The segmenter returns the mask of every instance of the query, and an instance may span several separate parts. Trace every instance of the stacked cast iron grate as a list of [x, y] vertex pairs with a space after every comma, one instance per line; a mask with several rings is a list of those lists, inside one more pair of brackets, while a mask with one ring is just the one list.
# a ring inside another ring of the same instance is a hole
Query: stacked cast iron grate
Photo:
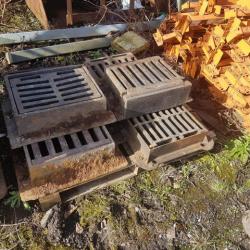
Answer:
[[[83, 190], [87, 191], [88, 187], [92, 190], [94, 185], [102, 187], [106, 183], [135, 175], [139, 166], [148, 169], [147, 164], [164, 162], [177, 159], [202, 150], [210, 150], [213, 146], [213, 139], [207, 129], [190, 111], [186, 105], [188, 101], [192, 84], [179, 75], [160, 57], [153, 57], [137, 60], [131, 52], [92, 60], [88, 58], [83, 65], [69, 66], [22, 72], [7, 75], [5, 79], [8, 95], [9, 106], [4, 108], [7, 127], [12, 148], [23, 147], [27, 163], [28, 176], [31, 187], [33, 181], [42, 180], [57, 172], [63, 173], [69, 164], [77, 165], [81, 160], [102, 152], [101, 159], [105, 162], [108, 153], [116, 155], [119, 150], [121, 142], [116, 140], [112, 130], [108, 130], [105, 125], [110, 124], [122, 135], [123, 141], [130, 149], [129, 158], [122, 156], [122, 170], [116, 167], [119, 174], [109, 172], [90, 181], [93, 184], [80, 183], [74, 186], [60, 189], [59, 193], [69, 189]], [[124, 161], [129, 169], [133, 165], [133, 172], [124, 172]], [[122, 122], [122, 132], [116, 122]], [[25, 200], [29, 200], [29, 197], [23, 197], [21, 191], [21, 197]]]

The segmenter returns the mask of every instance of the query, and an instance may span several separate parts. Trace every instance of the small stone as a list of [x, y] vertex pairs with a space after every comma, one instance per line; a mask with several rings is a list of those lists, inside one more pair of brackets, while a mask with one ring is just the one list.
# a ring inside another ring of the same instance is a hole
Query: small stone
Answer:
[[78, 234], [82, 234], [84, 230], [83, 231], [83, 227], [80, 227], [82, 226], [78, 223], [76, 223], [76, 233]]
[[243, 216], [242, 218], [242, 222], [245, 233], [250, 237], [250, 210], [247, 210]]
[[176, 233], [175, 224], [174, 226], [168, 229], [167, 232], [166, 237], [167, 235], [168, 240], [172, 240], [176, 238]]
[[51, 218], [53, 214], [53, 210], [52, 208], [48, 210], [43, 217], [40, 223], [42, 228], [43, 228], [47, 227], [48, 223]]

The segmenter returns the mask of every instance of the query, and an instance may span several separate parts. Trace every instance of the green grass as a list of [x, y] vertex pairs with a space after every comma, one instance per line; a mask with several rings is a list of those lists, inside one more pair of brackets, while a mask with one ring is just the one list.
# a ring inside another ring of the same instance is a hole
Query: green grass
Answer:
[[98, 194], [94, 194], [85, 199], [81, 199], [77, 200], [78, 212], [80, 216], [80, 223], [82, 227], [88, 226], [97, 222], [99, 222], [106, 217], [110, 216], [109, 202], [107, 198], [107, 197]]

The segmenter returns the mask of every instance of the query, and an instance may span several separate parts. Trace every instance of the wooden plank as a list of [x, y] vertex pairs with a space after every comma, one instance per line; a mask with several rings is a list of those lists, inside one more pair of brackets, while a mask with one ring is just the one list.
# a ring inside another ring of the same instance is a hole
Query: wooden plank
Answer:
[[40, 22], [44, 28], [48, 29], [49, 28], [49, 24], [47, 16], [45, 10], [44, 5], [42, 0], [26, 0], [26, 3], [29, 8], [34, 14]]
[[72, 0], [67, 0], [67, 15], [66, 17], [67, 25], [73, 25], [73, 16], [72, 18], [73, 13]]
[[72, 53], [76, 52], [89, 50], [93, 49], [102, 48], [110, 46], [111, 42], [111, 38], [106, 37], [104, 38], [98, 38], [89, 40], [70, 43], [56, 45], [38, 48], [25, 50], [14, 52], [7, 52], [6, 54], [6, 58], [9, 64], [18, 63], [46, 57], [54, 56]]
[[0, 34], [0, 45], [15, 44], [33, 42], [53, 40], [59, 40], [75, 38], [87, 38], [92, 37], [105, 36], [109, 34], [109, 33], [122, 32], [126, 31], [128, 27], [130, 27], [140, 30], [138, 31], [152, 30], [156, 29], [161, 23], [162, 19], [158, 19], [160, 20], [155, 20], [147, 22], [141, 22], [130, 24], [125, 23], [123, 24], [100, 25], [84, 27], [66, 29], [44, 30], [28, 32], [10, 33]]

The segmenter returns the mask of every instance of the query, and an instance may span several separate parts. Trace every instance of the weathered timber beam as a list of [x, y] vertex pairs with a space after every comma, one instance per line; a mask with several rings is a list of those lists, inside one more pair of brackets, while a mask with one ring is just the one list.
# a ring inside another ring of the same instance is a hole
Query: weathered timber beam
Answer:
[[7, 52], [6, 54], [6, 58], [9, 64], [18, 63], [27, 61], [46, 57], [72, 53], [76, 52], [89, 50], [93, 49], [102, 48], [110, 46], [112, 38], [108, 37], [104, 37], [106, 38], [97, 38], [89, 40], [69, 43], [50, 46], [25, 50], [13, 52]]
[[140, 22], [128, 24], [127, 23], [121, 24], [101, 25], [85, 27], [74, 28], [66, 29], [44, 30], [39, 31], [27, 32], [12, 33], [0, 34], [0, 45], [15, 44], [22, 43], [43, 41], [64, 39], [79, 38], [85, 38], [92, 37], [105, 36], [112, 32], [121, 32], [125, 31], [130, 27], [140, 31], [144, 31], [148, 29], [153, 30], [157, 28], [161, 24], [162, 19], [153, 20], [148, 22]]

